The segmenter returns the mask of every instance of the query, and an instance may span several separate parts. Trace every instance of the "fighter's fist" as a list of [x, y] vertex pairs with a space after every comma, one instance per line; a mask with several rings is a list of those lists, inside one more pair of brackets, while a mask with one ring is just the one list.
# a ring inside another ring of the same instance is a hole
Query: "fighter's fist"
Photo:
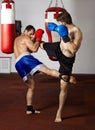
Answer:
[[62, 38], [65, 43], [69, 42], [70, 40], [69, 36], [68, 35], [68, 28], [64, 25], [63, 24], [57, 25], [54, 23], [49, 23], [48, 25], [48, 29], [51, 31], [56, 31]]
[[35, 37], [36, 41], [41, 42], [42, 37], [44, 33], [44, 30], [42, 29], [37, 29], [35, 33]]
[[55, 28], [58, 26], [54, 23], [52, 22], [48, 24], [48, 30], [53, 31], [55, 31]]

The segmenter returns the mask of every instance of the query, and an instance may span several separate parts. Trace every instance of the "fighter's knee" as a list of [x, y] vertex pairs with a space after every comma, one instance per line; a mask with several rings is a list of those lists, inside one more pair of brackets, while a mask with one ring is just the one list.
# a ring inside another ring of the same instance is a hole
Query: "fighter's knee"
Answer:
[[59, 77], [59, 79], [63, 80], [65, 82], [69, 82], [70, 81], [70, 77], [71, 76], [67, 75], [60, 74]]

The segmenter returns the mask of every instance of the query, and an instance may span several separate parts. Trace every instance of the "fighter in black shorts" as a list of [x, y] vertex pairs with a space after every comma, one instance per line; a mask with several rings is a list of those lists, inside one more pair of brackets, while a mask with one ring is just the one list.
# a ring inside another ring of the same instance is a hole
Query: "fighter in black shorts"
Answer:
[[60, 49], [60, 42], [56, 42], [52, 44], [48, 42], [44, 42], [43, 45], [44, 50], [46, 51], [48, 56], [52, 56], [56, 58], [58, 59], [56, 60], [58, 60], [60, 65], [59, 72], [63, 75], [68, 75], [68, 77], [66, 81], [68, 82], [69, 81], [72, 70], [73, 64], [75, 60], [75, 55], [71, 58], [65, 56]]
[[73, 24], [71, 15], [64, 9], [64, 11], [62, 13], [58, 14], [57, 19], [56, 17], [57, 24], [56, 24], [52, 22], [48, 24], [48, 30], [50, 31], [54, 31], [58, 33], [60, 37], [60, 42], [52, 43], [44, 43], [44, 41], [41, 45], [40, 43], [40, 47], [46, 51], [49, 57], [52, 57], [50, 56], [57, 58], [57, 61], [58, 59], [60, 65], [59, 72], [60, 72], [65, 75], [66, 75], [67, 79], [65, 81], [61, 80], [60, 81], [60, 87], [59, 102], [59, 106], [56, 115], [55, 122], [61, 122], [62, 120], [62, 110], [65, 103], [65, 101], [67, 96], [68, 80], [71, 83], [70, 81], [72, 76], [71, 74], [72, 70], [73, 64], [75, 61], [75, 56], [77, 52], [80, 47], [82, 39], [82, 33], [80, 29], [74, 24]]

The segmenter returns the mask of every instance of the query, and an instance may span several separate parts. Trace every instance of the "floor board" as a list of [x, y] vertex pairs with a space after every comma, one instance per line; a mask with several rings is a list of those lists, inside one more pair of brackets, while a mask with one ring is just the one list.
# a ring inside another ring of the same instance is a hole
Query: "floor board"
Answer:
[[34, 99], [34, 107], [40, 110], [41, 112], [40, 114], [36, 114], [29, 116], [25, 114], [26, 108], [26, 100], [25, 98], [27, 89], [21, 79], [17, 74], [0, 74], [0, 130], [51, 130], [95, 130], [95, 75], [84, 75], [76, 74], [77, 81], [78, 81], [76, 85], [73, 85], [69, 84], [68, 87], [68, 94], [66, 102], [63, 111], [62, 115], [64, 120], [60, 123], [55, 123], [54, 120], [55, 116], [58, 106], [59, 84], [59, 80], [55, 78], [49, 76], [43, 75], [36, 75], [35, 78], [36, 84]]

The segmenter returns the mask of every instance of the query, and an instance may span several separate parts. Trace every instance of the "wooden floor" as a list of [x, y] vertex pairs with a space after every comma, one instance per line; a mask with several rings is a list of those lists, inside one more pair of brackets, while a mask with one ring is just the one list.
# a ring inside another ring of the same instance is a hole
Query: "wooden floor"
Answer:
[[63, 111], [63, 121], [60, 123], [56, 123], [54, 122], [55, 116], [58, 106], [59, 85], [59, 80], [55, 78], [43, 75], [39, 75], [35, 76], [36, 86], [34, 98], [34, 104], [35, 108], [39, 109], [41, 112], [40, 114], [35, 114], [30, 116], [26, 115], [26, 101], [25, 97], [27, 89], [26, 88], [20, 77], [16, 74], [0, 74], [0, 130], [95, 130], [95, 75], [75, 75], [78, 81], [79, 82], [75, 85], [70, 85], [69, 83], [68, 90], [68, 96]]

